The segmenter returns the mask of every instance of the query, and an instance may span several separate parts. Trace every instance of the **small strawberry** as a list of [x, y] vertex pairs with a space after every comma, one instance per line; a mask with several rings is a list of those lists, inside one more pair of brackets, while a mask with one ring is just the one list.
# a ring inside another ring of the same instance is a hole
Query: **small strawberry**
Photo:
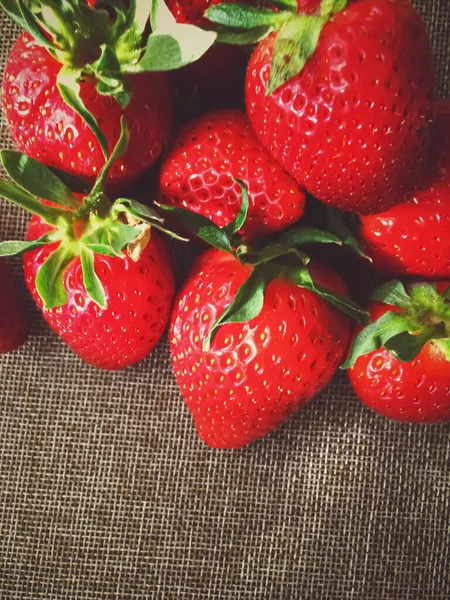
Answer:
[[429, 174], [423, 187], [406, 203], [400, 204], [383, 213], [361, 217], [359, 232], [359, 238], [367, 253], [379, 269], [387, 272], [433, 278], [450, 278], [450, 102], [444, 100], [439, 107], [436, 122], [438, 137], [436, 144], [438, 156], [433, 158]]
[[405, 288], [398, 280], [385, 285], [374, 294], [374, 301], [370, 307], [372, 323], [360, 332], [356, 338], [348, 362], [342, 366], [347, 368], [351, 383], [362, 402], [378, 413], [395, 420], [413, 423], [433, 423], [450, 421], [450, 282], [413, 284]]
[[[124, 126], [119, 143], [101, 173], [90, 194], [78, 200], [60, 179], [45, 167], [32, 159], [19, 153], [5, 151], [1, 153], [3, 165], [16, 184], [0, 181], [0, 195], [36, 214], [30, 223], [26, 242], [4, 242], [0, 244], [0, 256], [25, 251], [24, 270], [27, 286], [48, 323], [65, 342], [85, 361], [99, 368], [113, 370], [122, 369], [142, 359], [150, 353], [163, 333], [169, 318], [174, 291], [174, 280], [168, 255], [162, 240], [154, 230], [162, 227], [162, 220], [148, 208], [134, 201], [122, 198], [111, 204], [102, 190], [114, 159], [127, 149], [127, 132]], [[41, 202], [36, 196], [46, 199]]]
[[[431, 143], [435, 79], [430, 42], [423, 21], [408, 0], [361, 0], [356, 2], [322, 0], [320, 15], [296, 14], [297, 6], [278, 12], [240, 7], [238, 11], [228, 4], [216, 5], [207, 11], [208, 18], [218, 24], [247, 30], [246, 42], [268, 36], [259, 43], [251, 58], [247, 72], [246, 89], [247, 111], [253, 127], [259, 138], [275, 159], [301, 184], [318, 199], [347, 211], [368, 214], [382, 211], [407, 199], [422, 180]], [[238, 43], [242, 32], [230, 32], [230, 40]]]
[[305, 195], [295, 182], [272, 158], [256, 138], [244, 113], [238, 110], [215, 111], [188, 124], [182, 129], [161, 169], [159, 200], [162, 204], [184, 208], [203, 215], [220, 227], [228, 225], [236, 216], [239, 211], [241, 202], [241, 190], [234, 178], [239, 178], [248, 190], [249, 202], [249, 214], [242, 232], [245, 238], [261, 237], [284, 229], [301, 218], [305, 202]]
[[0, 285], [1, 289], [0, 298], [0, 354], [4, 354], [15, 350], [24, 343], [27, 336], [28, 326], [26, 315], [14, 281], [11, 273], [5, 261], [0, 258]]
[[[123, 3], [110, 0], [102, 1], [97, 9], [90, 8], [85, 0], [55, 3], [48, 0], [36, 0], [31, 11], [24, 2], [19, 11], [3, 3], [2, 8], [14, 21], [26, 30], [12, 48], [4, 73], [2, 91], [3, 110], [12, 138], [20, 150], [43, 163], [93, 181], [100, 171], [120, 135], [120, 120], [124, 116], [128, 123], [131, 140], [130, 149], [114, 166], [110, 173], [110, 182], [123, 184], [138, 177], [159, 158], [170, 132], [172, 119], [171, 88], [167, 74], [160, 72], [180, 67], [199, 57], [215, 40], [216, 34], [204, 32], [197, 28], [179, 30], [168, 22], [164, 10], [168, 11], [161, 1], [138, 7], [133, 0], [128, 9]], [[145, 32], [151, 9], [154, 32], [146, 39]], [[195, 34], [197, 45], [193, 48], [192, 39]], [[171, 46], [173, 53], [167, 53], [166, 45]]]
[[176, 301], [170, 328], [171, 354], [175, 375], [183, 396], [192, 414], [200, 437], [210, 446], [220, 448], [238, 448], [266, 435], [319, 392], [329, 381], [345, 354], [351, 335], [350, 321], [340, 310], [352, 316], [362, 317], [360, 309], [346, 297], [346, 286], [338, 275], [322, 265], [306, 266], [308, 260], [298, 247], [303, 243], [320, 242], [341, 243], [336, 237], [316, 229], [294, 229], [283, 234], [270, 246], [239, 244], [236, 234], [245, 220], [247, 199], [243, 193], [243, 207], [235, 221], [224, 230], [196, 214], [191, 217], [205, 240], [209, 239], [214, 246], [198, 259]]

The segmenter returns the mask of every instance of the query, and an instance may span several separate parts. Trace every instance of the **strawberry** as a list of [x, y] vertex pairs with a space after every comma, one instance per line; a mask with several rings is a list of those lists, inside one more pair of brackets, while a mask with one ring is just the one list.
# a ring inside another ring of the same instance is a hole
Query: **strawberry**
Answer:
[[225, 3], [207, 10], [208, 18], [221, 25], [247, 28], [247, 39], [261, 39], [264, 25], [269, 35], [259, 43], [250, 60], [246, 79], [246, 99], [248, 115], [256, 134], [275, 159], [301, 184], [318, 199], [347, 211], [368, 214], [382, 211], [407, 199], [422, 181], [430, 147], [434, 112], [434, 92], [435, 78], [430, 43], [424, 23], [408, 0], [364, 0], [348, 3], [344, 0], [322, 0], [320, 16], [294, 14], [288, 10], [279, 12], [243, 10], [235, 11]]
[[407, 289], [397, 280], [382, 287], [374, 294], [370, 309], [372, 323], [356, 337], [349, 359], [343, 367], [349, 367], [349, 378], [358, 396], [369, 408], [390, 419], [413, 423], [434, 423], [450, 421], [450, 282], [411, 284]]
[[450, 278], [450, 101], [443, 101], [439, 107], [436, 122], [439, 135], [436, 141], [438, 156], [433, 158], [425, 185], [407, 202], [396, 206], [383, 213], [362, 217], [360, 221], [359, 238], [367, 253], [379, 269], [394, 273], [432, 278]]
[[177, 138], [161, 169], [159, 201], [164, 204], [185, 208], [203, 215], [220, 227], [228, 225], [236, 216], [239, 211], [242, 193], [234, 178], [241, 179], [248, 191], [250, 207], [242, 235], [247, 238], [269, 235], [285, 228], [301, 218], [305, 202], [305, 194], [291, 177], [274, 161], [256, 138], [244, 113], [238, 110], [226, 110], [213, 112], [187, 124]]
[[[171, 86], [167, 74], [160, 72], [182, 66], [197, 58], [215, 41], [216, 34], [204, 32], [194, 27], [187, 32], [172, 26], [163, 36], [159, 33], [160, 21], [169, 27], [162, 2], [154, 4], [152, 17], [155, 30], [146, 40], [145, 32], [151, 7], [136, 9], [136, 1], [130, 2], [130, 8], [112, 0], [100, 3], [109, 9], [91, 9], [84, 0], [74, 3], [64, 0], [61, 4], [39, 0], [33, 3], [33, 12], [24, 5], [21, 9], [25, 18], [19, 17], [17, 9], [2, 7], [25, 31], [13, 46], [5, 69], [2, 90], [3, 110], [12, 138], [19, 149], [39, 161], [92, 181], [96, 177], [119, 138], [121, 117], [125, 117], [128, 123], [131, 139], [130, 149], [114, 166], [109, 175], [111, 183], [123, 184], [135, 179], [159, 159], [170, 131], [172, 119]], [[164, 44], [172, 45], [173, 54], [166, 54]], [[193, 50], [189, 50], [194, 34], [198, 43]], [[139, 154], [131, 150], [140, 147]], [[176, 35], [182, 40], [178, 45]]]
[[[198, 215], [191, 215], [191, 224], [198, 220], [196, 229], [215, 246], [198, 259], [176, 301], [171, 320], [170, 333], [171, 356], [176, 378], [200, 436], [210, 446], [220, 448], [239, 448], [270, 432], [295, 411], [305, 404], [327, 384], [344, 356], [351, 336], [350, 320], [337, 308], [352, 316], [360, 316], [360, 309], [346, 297], [346, 286], [336, 273], [321, 265], [310, 265], [299, 247], [301, 243], [318, 242], [341, 243], [337, 238], [320, 230], [294, 229], [280, 236], [269, 246], [241, 244], [236, 234], [245, 220], [248, 199], [243, 193], [243, 207], [234, 222], [223, 230]], [[177, 215], [183, 209], [172, 209]]]
[[0, 354], [8, 353], [16, 349], [23, 344], [26, 338], [28, 330], [28, 325], [24, 309], [11, 273], [5, 261], [0, 259], [0, 280], [1, 284], [0, 305]]
[[[24, 270], [27, 286], [46, 320], [61, 338], [85, 361], [99, 368], [114, 370], [122, 369], [142, 359], [150, 353], [161, 336], [169, 319], [174, 292], [174, 280], [168, 255], [163, 242], [154, 229], [161, 228], [162, 220], [148, 208], [134, 201], [122, 198], [111, 205], [103, 190], [108, 173], [115, 158], [126, 149], [126, 129], [123, 125], [119, 143], [101, 173], [90, 194], [76, 198], [67, 186], [49, 170], [32, 159], [19, 153], [5, 151], [1, 153], [3, 165], [15, 183], [0, 182], [0, 193], [15, 203], [35, 213], [30, 223], [26, 242], [3, 242], [0, 246], [0, 256], [25, 251]], [[41, 202], [36, 196], [46, 199]]]

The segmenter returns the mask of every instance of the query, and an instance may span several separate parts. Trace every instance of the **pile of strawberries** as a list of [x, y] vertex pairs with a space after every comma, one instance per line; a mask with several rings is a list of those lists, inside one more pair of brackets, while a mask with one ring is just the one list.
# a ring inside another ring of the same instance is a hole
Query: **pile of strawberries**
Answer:
[[[379, 413], [402, 422], [450, 422], [450, 101], [436, 99], [434, 65], [426, 27], [409, 0], [272, 0], [264, 4], [210, 1], [160, 0], [0, 0], [1, 8], [24, 30], [12, 48], [4, 73], [2, 92], [3, 114], [17, 150], [0, 152], [6, 176], [0, 183], [0, 196], [33, 213], [25, 240], [0, 242], [0, 257], [24, 252], [24, 277], [29, 290], [47, 322], [81, 359], [101, 369], [118, 370], [140, 361], [152, 351], [168, 325], [173, 371], [201, 439], [214, 448], [238, 448], [264, 436], [323, 389], [339, 367], [347, 369], [353, 388], [364, 403]], [[26, 339], [26, 318], [5, 261], [0, 259], [0, 353], [17, 349]], [[169, 238], [192, 246], [198, 255], [176, 297]], [[367, 310], [350, 297], [349, 288], [363, 304], [362, 279], [382, 281], [370, 295]]]

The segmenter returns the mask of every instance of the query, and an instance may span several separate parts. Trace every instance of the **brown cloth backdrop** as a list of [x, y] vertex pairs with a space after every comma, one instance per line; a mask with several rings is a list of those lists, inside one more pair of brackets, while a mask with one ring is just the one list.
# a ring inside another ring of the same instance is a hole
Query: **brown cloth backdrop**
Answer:
[[[333, 600], [450, 600], [449, 542], [450, 538], [450, 427], [396, 425], [374, 415], [357, 401], [343, 375], [339, 375], [324, 393], [272, 435], [239, 452], [213, 451], [200, 442], [171, 373], [167, 343], [161, 342], [151, 358], [117, 375], [98, 371], [80, 362], [47, 327], [29, 300], [32, 322], [31, 339], [21, 351], [0, 359], [0, 600], [106, 599]], [[429, 25], [434, 42], [442, 96], [450, 93], [450, 0], [420, 0], [415, 2]], [[0, 239], [14, 238], [24, 233], [26, 216], [1, 200]], [[0, 21], [2, 40], [0, 55], [3, 65], [16, 32], [5, 19]], [[1, 145], [11, 144], [2, 124]], [[20, 260], [14, 260], [15, 271], [20, 272]]]

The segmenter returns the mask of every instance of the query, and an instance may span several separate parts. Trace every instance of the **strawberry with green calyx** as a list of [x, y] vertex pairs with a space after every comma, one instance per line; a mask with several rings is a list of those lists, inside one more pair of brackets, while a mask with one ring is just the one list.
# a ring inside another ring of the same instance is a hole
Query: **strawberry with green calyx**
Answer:
[[255, 132], [274, 158], [300, 183], [318, 199], [347, 211], [365, 214], [380, 212], [407, 199], [422, 181], [432, 139], [435, 95], [435, 77], [430, 43], [424, 23], [408, 0], [361, 0], [349, 3], [345, 0], [322, 0], [320, 15], [297, 14], [297, 2], [283, 2], [278, 12], [225, 3], [210, 8], [206, 14], [209, 19], [227, 29], [219, 32], [219, 39], [231, 43], [259, 43], [252, 55], [247, 72], [246, 89], [247, 112]]
[[271, 157], [256, 137], [244, 112], [237, 110], [223, 110], [212, 112], [186, 124], [174, 142], [161, 168], [159, 187], [159, 203], [179, 207], [204, 215], [222, 228], [231, 222], [239, 210], [241, 202], [241, 190], [233, 178], [238, 177], [245, 184], [249, 198], [249, 210], [242, 234], [245, 239], [260, 238], [283, 230], [301, 218], [306, 201], [304, 192], [296, 183]]
[[372, 296], [373, 301], [370, 307], [372, 322], [356, 336], [348, 359], [341, 368], [348, 368], [350, 380], [359, 398], [372, 409], [380, 414], [395, 420], [416, 423], [430, 423], [450, 421], [450, 282], [409, 284], [406, 288], [400, 281], [392, 281], [378, 289]]
[[270, 432], [295, 411], [306, 403], [328, 383], [345, 354], [350, 338], [352, 329], [348, 315], [361, 321], [365, 320], [365, 312], [347, 297], [345, 284], [334, 272], [319, 264], [311, 264], [301, 248], [302, 244], [319, 243], [342, 244], [336, 236], [317, 229], [297, 228], [282, 234], [269, 246], [250, 246], [242, 242], [236, 234], [244, 225], [248, 205], [244, 186], [242, 210], [234, 221], [222, 230], [202, 216], [179, 209], [171, 209], [189, 229], [214, 246], [198, 259], [176, 301], [170, 328], [171, 357], [176, 378], [201, 438], [213, 448], [235, 448], [243, 446]]
[[5, 241], [0, 244], [0, 256], [25, 252], [24, 271], [27, 286], [48, 323], [83, 360], [97, 367], [112, 370], [121, 369], [140, 360], [149, 354], [163, 333], [169, 318], [174, 291], [174, 281], [169, 257], [163, 241], [155, 230], [164, 229], [163, 220], [151, 209], [130, 199], [120, 198], [111, 204], [102, 189], [115, 159], [126, 151], [128, 136], [123, 121], [121, 137], [89, 195], [79, 198], [75, 197], [67, 186], [46, 167], [21, 153], [6, 151], [1, 152], [2, 164], [14, 182], [0, 181], [0, 195], [34, 214], [28, 229], [27, 241]]
[[[128, 7], [119, 0], [105, 0], [94, 10], [84, 0], [70, 1], [37, 0], [30, 5], [23, 0], [9, 0], [0, 3], [4, 11], [25, 30], [13, 47], [4, 72], [2, 95], [4, 113], [14, 142], [21, 151], [50, 166], [54, 166], [92, 181], [98, 174], [120, 136], [120, 119], [125, 116], [130, 130], [130, 148], [110, 171], [110, 182], [122, 184], [136, 178], [158, 159], [170, 133], [172, 118], [171, 88], [167, 74], [161, 72], [179, 68], [195, 60], [208, 49], [217, 36], [190, 25], [178, 25], [162, 0], [131, 0]], [[147, 36], [145, 29], [150, 19], [152, 34]], [[140, 148], [137, 154], [130, 149]]]
[[28, 330], [28, 322], [13, 276], [4, 260], [0, 258], [0, 355], [8, 353], [20, 347], [24, 342], [27, 336]]
[[442, 100], [438, 106], [436, 122], [437, 133], [433, 154], [424, 185], [405, 203], [400, 204], [382, 213], [361, 217], [357, 235], [361, 243], [377, 267], [382, 271], [402, 275], [419, 276], [433, 279], [450, 277], [450, 100]]

